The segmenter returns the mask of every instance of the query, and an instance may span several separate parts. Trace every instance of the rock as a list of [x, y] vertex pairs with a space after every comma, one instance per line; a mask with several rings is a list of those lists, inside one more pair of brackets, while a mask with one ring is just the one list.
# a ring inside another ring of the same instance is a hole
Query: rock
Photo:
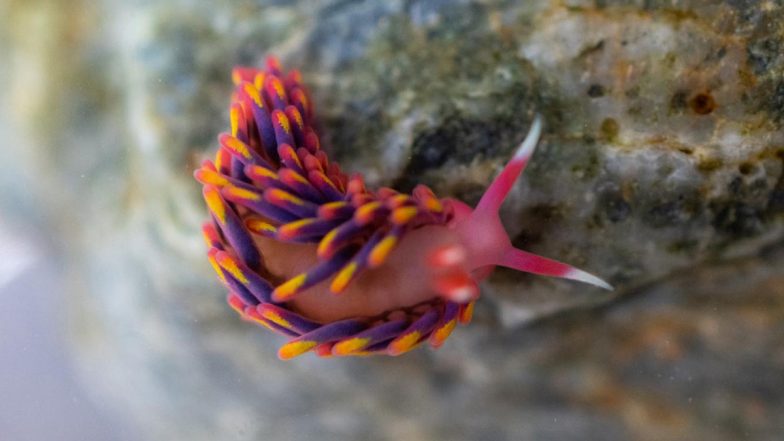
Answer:
[[[35, 221], [65, 251], [72, 276], [70, 320], [76, 357], [97, 400], [132, 417], [154, 439], [605, 439], [775, 439], [782, 429], [781, 334], [784, 155], [784, 7], [772, 3], [726, 2], [539, 2], [407, 1], [371, 2], [229, 2], [105, 3], [76, 14], [63, 13], [72, 6], [43, 1], [9, 5], [3, 40], [9, 62], [0, 70], [12, 93], [2, 99], [5, 145], [0, 158], [16, 165], [4, 179], [0, 205]], [[522, 138], [534, 113], [543, 114], [547, 130], [531, 164], [503, 208], [502, 217], [517, 246], [580, 266], [612, 281], [618, 289], [604, 294], [577, 284], [499, 270], [486, 284], [474, 324], [459, 330], [439, 352], [422, 350], [401, 358], [326, 360], [306, 357], [284, 364], [273, 358], [280, 339], [234, 319], [207, 264], [198, 228], [206, 213], [191, 173], [200, 159], [215, 149], [215, 136], [226, 127], [231, 66], [258, 63], [268, 54], [280, 54], [286, 66], [300, 68], [312, 90], [326, 148], [348, 171], [363, 171], [371, 183], [408, 190], [421, 181], [438, 193], [474, 203]]]

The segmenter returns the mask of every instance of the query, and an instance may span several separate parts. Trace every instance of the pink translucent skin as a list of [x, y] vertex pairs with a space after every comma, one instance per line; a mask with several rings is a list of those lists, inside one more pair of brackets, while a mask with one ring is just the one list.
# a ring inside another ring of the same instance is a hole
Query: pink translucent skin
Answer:
[[[577, 268], [514, 248], [498, 216], [498, 209], [530, 158], [541, 134], [541, 122], [537, 116], [527, 137], [508, 164], [490, 186], [474, 210], [462, 202], [452, 199], [443, 200], [455, 213], [449, 225], [424, 227], [407, 233], [385, 263], [377, 269], [366, 269], [339, 295], [330, 292], [328, 283], [320, 283], [298, 294], [289, 304], [292, 309], [311, 319], [325, 323], [353, 317], [370, 317], [421, 303], [442, 296], [454, 300], [449, 293], [435, 289], [439, 277], [443, 278], [445, 272], [467, 274], [466, 280], [473, 286], [488, 276], [498, 265], [536, 274], [571, 279], [608, 289], [613, 288], [601, 279]], [[317, 264], [316, 245], [285, 244], [264, 238], [257, 238], [256, 242], [264, 256], [269, 256], [267, 266], [270, 273], [287, 280]], [[434, 267], [432, 255], [446, 247], [458, 250], [464, 258], [448, 267]], [[461, 288], [452, 283], [453, 292]], [[459, 276], [450, 280], [461, 280]]]
[[[355, 317], [371, 317], [404, 307], [412, 306], [437, 296], [431, 287], [432, 269], [427, 263], [428, 251], [445, 245], [458, 243], [458, 238], [452, 230], [444, 226], [427, 226], [407, 233], [381, 268], [365, 269], [341, 294], [333, 294], [329, 288], [329, 283], [323, 282], [305, 290], [296, 296], [289, 304], [292, 309], [311, 319], [324, 323]], [[317, 264], [316, 245], [306, 244], [285, 244], [264, 238], [258, 238], [257, 244], [265, 256], [278, 256], [267, 261], [268, 271], [287, 280]]]

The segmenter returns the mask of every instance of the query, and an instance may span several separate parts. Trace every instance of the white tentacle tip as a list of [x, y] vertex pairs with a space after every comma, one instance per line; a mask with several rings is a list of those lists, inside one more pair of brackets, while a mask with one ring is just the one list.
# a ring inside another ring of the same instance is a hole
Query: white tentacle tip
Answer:
[[584, 271], [574, 268], [562, 277], [572, 280], [578, 281], [596, 286], [610, 291], [614, 290], [614, 287], [602, 279], [596, 276]]
[[541, 135], [542, 125], [542, 118], [540, 114], [536, 114], [526, 137], [519, 147], [514, 156], [513, 159], [522, 159], [530, 157], [539, 141]]

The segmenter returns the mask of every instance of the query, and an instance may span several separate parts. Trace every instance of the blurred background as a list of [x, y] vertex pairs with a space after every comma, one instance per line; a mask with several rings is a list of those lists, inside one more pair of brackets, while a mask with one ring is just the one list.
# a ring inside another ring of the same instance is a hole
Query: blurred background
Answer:
[[[258, 440], [780, 440], [784, 429], [784, 7], [780, 1], [571, 0], [522, 2], [493, 0], [161, 1], [0, 1], [0, 195], [0, 440]], [[301, 72], [312, 91], [324, 147], [347, 171], [362, 171], [371, 183], [408, 191], [421, 181], [442, 195], [474, 203], [525, 134], [535, 112], [543, 114], [546, 131], [533, 160], [502, 210], [502, 219], [517, 246], [583, 267], [617, 286], [610, 294], [574, 283], [499, 270], [485, 283], [473, 324], [458, 329], [439, 351], [421, 349], [400, 358], [321, 359], [308, 355], [283, 363], [274, 356], [283, 339], [236, 319], [208, 265], [198, 227], [207, 215], [191, 171], [216, 148], [216, 136], [227, 129], [232, 66], [259, 65], [272, 53]]]

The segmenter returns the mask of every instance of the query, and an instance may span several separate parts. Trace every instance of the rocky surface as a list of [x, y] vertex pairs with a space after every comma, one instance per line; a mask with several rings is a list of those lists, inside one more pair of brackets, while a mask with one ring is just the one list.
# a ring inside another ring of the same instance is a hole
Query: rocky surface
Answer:
[[[3, 163], [16, 165], [0, 177], [2, 206], [19, 219], [30, 219], [64, 251], [71, 273], [69, 320], [75, 355], [95, 399], [125, 414], [156, 439], [595, 439], [599, 440], [774, 439], [784, 430], [783, 338], [784, 266], [784, 6], [776, 2], [491, 1], [163, 2], [105, 2], [90, 7], [40, 0], [0, 6], [8, 25], [2, 27], [0, 76], [10, 91], [2, 100]], [[364, 172], [371, 183], [407, 189], [422, 181], [441, 194], [474, 203], [525, 133], [534, 112], [543, 114], [547, 130], [530, 166], [503, 209], [503, 220], [518, 246], [581, 266], [612, 281], [618, 288], [609, 295], [575, 284], [499, 270], [485, 285], [474, 324], [459, 330], [439, 352], [420, 351], [397, 359], [320, 360], [309, 356], [284, 364], [273, 358], [280, 339], [235, 320], [207, 264], [197, 227], [206, 214], [190, 171], [215, 145], [215, 135], [226, 128], [231, 65], [257, 63], [272, 52], [301, 71], [313, 91], [326, 149], [348, 170]]]

